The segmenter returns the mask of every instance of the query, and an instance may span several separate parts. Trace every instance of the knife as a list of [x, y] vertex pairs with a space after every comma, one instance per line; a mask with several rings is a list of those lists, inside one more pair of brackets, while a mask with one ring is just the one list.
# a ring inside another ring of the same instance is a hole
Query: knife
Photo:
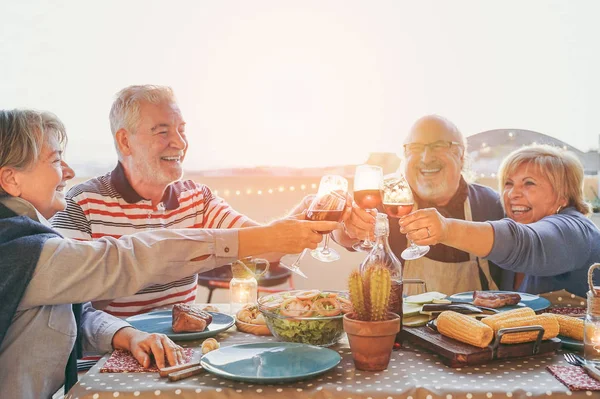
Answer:
[[574, 355], [576, 359], [580, 362], [581, 366], [587, 373], [589, 375], [593, 378], [599, 381], [600, 381], [600, 371], [597, 367], [590, 363], [589, 363], [584, 359], [580, 356], [576, 355]]
[[443, 312], [448, 310], [453, 311], [464, 314], [479, 314], [484, 312], [480, 309], [472, 305], [462, 303], [464, 304], [424, 304], [421, 311], [422, 314]]

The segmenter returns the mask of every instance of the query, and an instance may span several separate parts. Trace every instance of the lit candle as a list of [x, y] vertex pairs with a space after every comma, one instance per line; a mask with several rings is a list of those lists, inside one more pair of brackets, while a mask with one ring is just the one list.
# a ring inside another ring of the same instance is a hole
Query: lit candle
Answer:
[[230, 282], [230, 301], [231, 313], [235, 314], [247, 304], [257, 303], [257, 281], [254, 277], [242, 278], [234, 278]]

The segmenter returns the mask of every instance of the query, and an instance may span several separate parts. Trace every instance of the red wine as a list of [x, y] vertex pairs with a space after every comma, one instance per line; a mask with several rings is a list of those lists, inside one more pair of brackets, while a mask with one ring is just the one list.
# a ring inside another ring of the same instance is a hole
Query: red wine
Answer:
[[[342, 220], [344, 209], [340, 210], [308, 210], [306, 214], [306, 219], [313, 221], [331, 221], [338, 222]], [[327, 231], [316, 231], [320, 234], [327, 234], [331, 232], [331, 230]]]
[[391, 204], [383, 203], [384, 210], [389, 216], [395, 218], [399, 218], [408, 214], [412, 211], [414, 203], [405, 203]]
[[371, 190], [364, 190], [354, 191], [354, 199], [360, 208], [365, 209], [374, 209], [378, 207], [382, 202], [382, 194], [380, 190], [369, 189]]

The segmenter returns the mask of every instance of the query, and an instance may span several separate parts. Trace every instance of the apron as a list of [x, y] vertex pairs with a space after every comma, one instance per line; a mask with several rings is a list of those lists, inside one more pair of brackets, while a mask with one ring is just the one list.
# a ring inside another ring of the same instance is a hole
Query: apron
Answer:
[[[420, 279], [425, 281], [427, 291], [435, 291], [450, 295], [463, 292], [483, 289], [480, 276], [480, 269], [487, 281], [487, 290], [497, 290], [498, 288], [491, 276], [488, 261], [469, 254], [469, 261], [449, 263], [437, 261], [424, 257], [413, 260], [405, 260], [403, 270], [403, 279]], [[421, 293], [420, 286], [413, 284], [404, 284], [404, 295], [412, 295]], [[468, 196], [464, 203], [464, 212], [466, 221], [472, 221], [472, 214]], [[410, 246], [409, 240], [406, 247]]]

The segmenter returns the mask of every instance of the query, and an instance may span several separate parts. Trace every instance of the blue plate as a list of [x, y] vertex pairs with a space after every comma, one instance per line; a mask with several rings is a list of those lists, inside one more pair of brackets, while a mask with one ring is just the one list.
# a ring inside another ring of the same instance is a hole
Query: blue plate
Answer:
[[[523, 307], [530, 307], [536, 312], [546, 309], [551, 305], [550, 301], [539, 296], [520, 292], [500, 291], [484, 291], [491, 293], [518, 294], [521, 296], [521, 301], [516, 305], [505, 306], [496, 310], [501, 311], [506, 311]], [[458, 302], [473, 303], [473, 291], [466, 292], [455, 294], [447, 298], [448, 299], [454, 302]]]
[[575, 340], [575, 339], [559, 335], [558, 337], [561, 341], [562, 347], [568, 349], [583, 352], [584, 348], [584, 346], [583, 341]]
[[297, 343], [281, 342], [268, 343], [244, 344], [224, 347], [208, 353], [202, 357], [201, 364], [208, 371], [221, 377], [238, 381], [264, 384], [283, 383], [311, 378], [323, 373], [337, 366], [341, 360], [341, 356], [336, 352], [326, 348]]
[[161, 333], [166, 335], [174, 341], [183, 341], [208, 338], [228, 329], [234, 324], [234, 319], [230, 316], [222, 313], [212, 312], [208, 312], [213, 316], [213, 320], [204, 331], [198, 332], [191, 332], [175, 333], [172, 329], [172, 311], [156, 311], [138, 315], [132, 316], [126, 319], [131, 325], [141, 331], [152, 333]]

